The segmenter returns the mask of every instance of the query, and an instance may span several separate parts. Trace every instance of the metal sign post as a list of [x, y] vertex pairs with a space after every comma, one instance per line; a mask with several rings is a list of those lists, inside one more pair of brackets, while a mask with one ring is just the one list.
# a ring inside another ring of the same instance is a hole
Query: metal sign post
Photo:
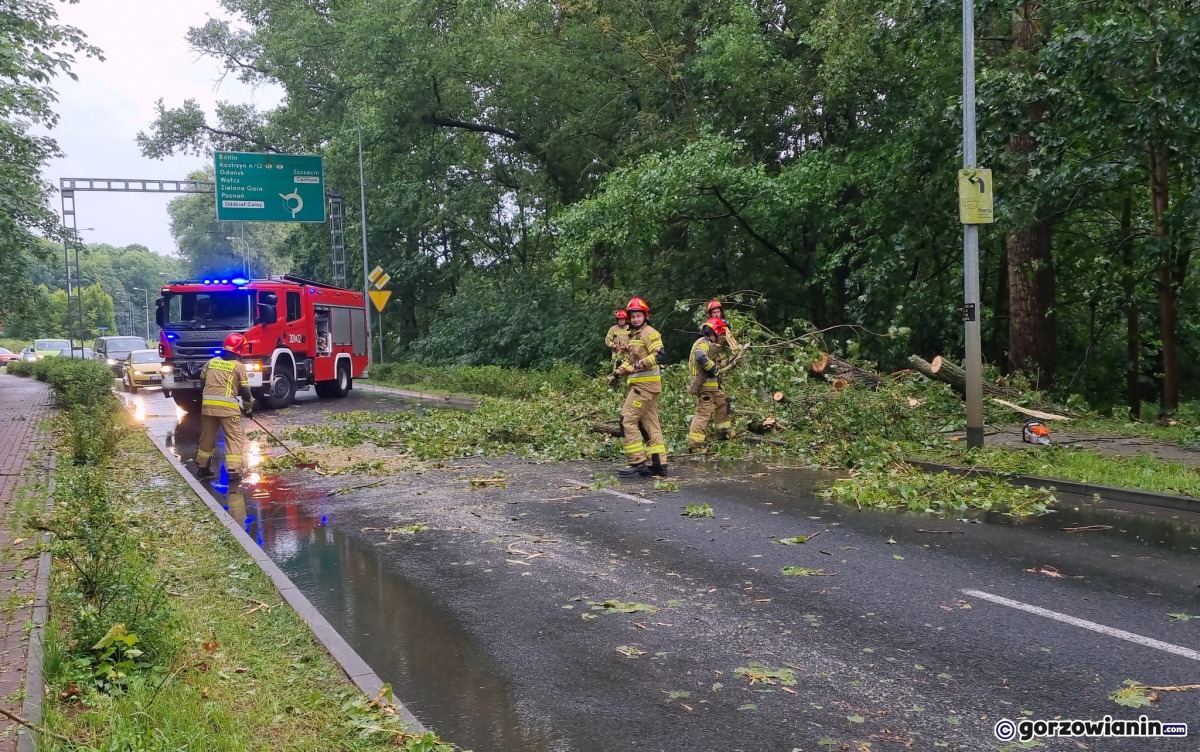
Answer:
[[[982, 447], [984, 442], [981, 359], [978, 224], [964, 224], [964, 291], [965, 349], [966, 439], [968, 448]], [[974, 0], [963, 0], [962, 23], [963, 34], [962, 51], [963, 83], [963, 154], [964, 166], [968, 171], [977, 167], [974, 41]]]

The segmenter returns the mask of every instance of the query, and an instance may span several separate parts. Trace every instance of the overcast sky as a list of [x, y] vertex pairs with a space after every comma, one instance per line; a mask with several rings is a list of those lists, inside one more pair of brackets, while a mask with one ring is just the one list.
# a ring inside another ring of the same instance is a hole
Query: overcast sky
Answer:
[[[199, 57], [189, 49], [184, 36], [190, 27], [202, 25], [210, 17], [226, 17], [216, 0], [81, 0], [78, 5], [58, 4], [61, 23], [79, 27], [104, 54], [105, 60], [79, 59], [73, 69], [80, 79], [76, 82], [64, 76], [57, 81], [59, 124], [52, 132], [65, 156], [50, 163], [43, 176], [57, 187], [60, 178], [186, 179], [188, 173], [207, 164], [204, 158], [176, 156], [162, 161], [143, 158], [134, 140], [137, 133], [148, 128], [154, 116], [154, 102], [161, 97], [168, 108], [176, 106], [193, 97], [211, 114], [217, 101], [252, 102], [264, 110], [278, 104], [279, 94], [275, 88], [252, 89], [231, 76], [219, 83], [220, 69], [215, 59]], [[76, 192], [78, 227], [96, 229], [80, 233], [86, 243], [104, 242], [119, 246], [137, 243], [163, 254], [175, 253], [166, 207], [170, 194]], [[54, 209], [60, 208], [59, 196], [54, 195]]]

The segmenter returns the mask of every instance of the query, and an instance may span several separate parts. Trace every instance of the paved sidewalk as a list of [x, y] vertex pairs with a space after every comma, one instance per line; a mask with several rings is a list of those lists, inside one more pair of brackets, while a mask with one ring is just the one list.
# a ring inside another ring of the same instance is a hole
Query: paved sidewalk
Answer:
[[[0, 374], [0, 705], [13, 712], [21, 714], [28, 647], [27, 627], [32, 619], [37, 563], [35, 539], [21, 540], [22, 534], [10, 517], [18, 488], [29, 474], [39, 479], [50, 458], [50, 437], [39, 430], [39, 424], [52, 413], [52, 399], [46, 384], [35, 379]], [[16, 725], [4, 718], [0, 726], [0, 752], [11, 752], [16, 749]]]

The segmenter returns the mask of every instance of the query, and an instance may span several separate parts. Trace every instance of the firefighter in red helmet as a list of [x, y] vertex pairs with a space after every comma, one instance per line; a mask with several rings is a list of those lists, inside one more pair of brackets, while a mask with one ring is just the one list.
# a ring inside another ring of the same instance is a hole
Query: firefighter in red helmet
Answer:
[[713, 316], [701, 326], [699, 339], [693, 344], [690, 354], [688, 367], [691, 380], [688, 391], [698, 399], [689, 431], [689, 453], [703, 454], [705, 450], [706, 434], [710, 422], [714, 422], [720, 438], [724, 440], [729, 438], [731, 429], [728, 400], [720, 385], [720, 354], [724, 347], [724, 339], [727, 334], [727, 324], [718, 316]]
[[628, 346], [629, 335], [628, 314], [625, 308], [616, 311], [615, 316], [616, 322], [608, 331], [605, 338], [605, 342], [612, 354], [612, 363], [615, 370], [623, 355]]
[[[196, 459], [200, 478], [214, 475], [210, 465], [215, 447], [218, 430], [224, 433], [226, 448], [225, 459], [229, 476], [241, 475], [243, 462], [243, 435], [239, 415], [252, 416], [252, 398], [247, 371], [238, 358], [247, 341], [242, 334], [232, 333], [225, 338], [221, 354], [211, 359], [202, 369], [201, 378], [203, 384], [201, 418], [201, 433]], [[238, 404], [238, 396], [242, 397], [242, 404]]]
[[[658, 401], [661, 390], [661, 376], [659, 361], [664, 351], [661, 334], [648, 324], [650, 309], [643, 299], [634, 297], [626, 307], [630, 325], [628, 349], [618, 372], [627, 377], [627, 396], [622, 410], [623, 448], [629, 466], [618, 473], [622, 476], [667, 476], [666, 451], [658, 413]], [[644, 440], [639, 427], [639, 422], [647, 434]], [[647, 467], [647, 455], [652, 461]]]
[[726, 326], [726, 332], [724, 336], [724, 345], [728, 351], [725, 355], [732, 355], [737, 353], [740, 347], [731, 330], [729, 332], [728, 323], [723, 314], [723, 305], [720, 300], [714, 299], [706, 305], [706, 319], [710, 320], [715, 317], [725, 322]]

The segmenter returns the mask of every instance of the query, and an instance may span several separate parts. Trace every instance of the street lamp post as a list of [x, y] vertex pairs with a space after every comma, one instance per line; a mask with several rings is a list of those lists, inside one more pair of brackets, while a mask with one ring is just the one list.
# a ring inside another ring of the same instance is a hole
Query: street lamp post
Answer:
[[145, 292], [145, 338], [148, 344], [150, 339], [149, 312], [148, 290], [143, 288], [131, 287], [132, 290]]
[[245, 278], [249, 279], [249, 271], [248, 267], [249, 263], [248, 259], [249, 255], [249, 243], [244, 237], [226, 236], [226, 240], [233, 241], [237, 240], [242, 243], [243, 249], [243, 273]]

